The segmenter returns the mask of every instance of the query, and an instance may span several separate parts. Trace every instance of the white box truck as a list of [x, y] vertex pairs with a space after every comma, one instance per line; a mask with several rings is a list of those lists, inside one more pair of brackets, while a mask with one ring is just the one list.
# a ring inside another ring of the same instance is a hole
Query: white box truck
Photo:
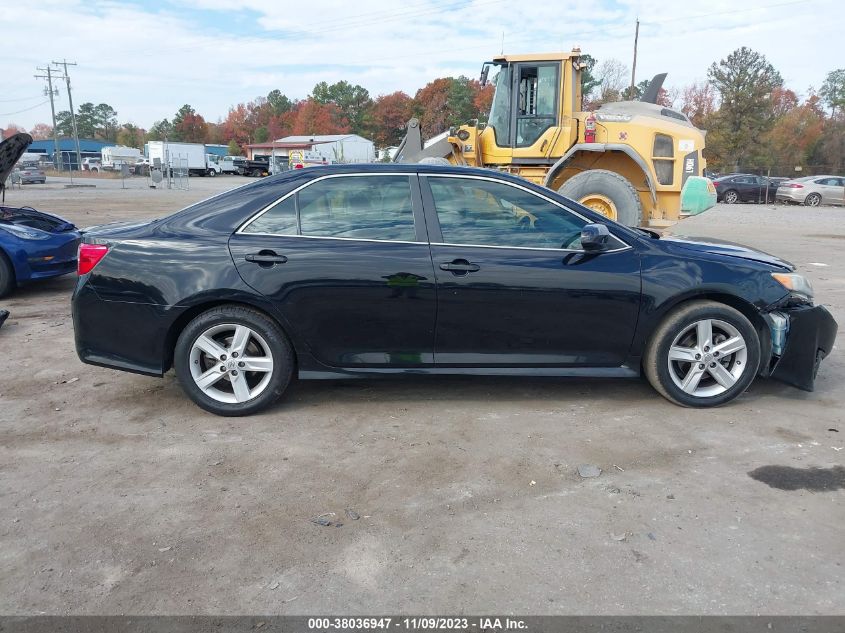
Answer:
[[221, 167], [211, 160], [204, 144], [156, 141], [149, 141], [148, 146], [148, 156], [151, 168], [155, 170], [158, 159], [162, 171], [169, 167], [172, 171], [184, 170], [188, 175], [197, 176], [215, 176], [221, 173]]

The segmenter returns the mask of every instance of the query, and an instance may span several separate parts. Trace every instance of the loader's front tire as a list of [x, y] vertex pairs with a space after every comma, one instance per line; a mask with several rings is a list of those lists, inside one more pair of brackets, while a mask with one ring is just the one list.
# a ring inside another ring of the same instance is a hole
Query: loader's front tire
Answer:
[[560, 194], [573, 200], [626, 226], [640, 226], [643, 220], [643, 206], [637, 191], [627, 179], [617, 173], [601, 169], [595, 169], [579, 173], [565, 182], [558, 190]]

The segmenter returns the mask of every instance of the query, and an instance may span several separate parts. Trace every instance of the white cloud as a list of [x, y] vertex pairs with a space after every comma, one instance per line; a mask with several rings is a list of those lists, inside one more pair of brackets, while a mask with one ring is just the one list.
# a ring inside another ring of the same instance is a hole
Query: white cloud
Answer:
[[[638, 80], [668, 70], [668, 86], [705, 79], [707, 66], [744, 44], [766, 55], [793, 89], [803, 93], [809, 85], [819, 86], [827, 72], [841, 64], [840, 25], [834, 20], [814, 20], [812, 29], [797, 28], [796, 15], [839, 14], [834, 0], [785, 1], [761, 0], [739, 6], [731, 0], [713, 0], [705, 6], [650, 0], [544, 2], [509, 0], [409, 0], [403, 4], [378, 0], [321, 0], [317, 2], [277, 3], [270, 0], [194, 0], [189, 10], [180, 2], [140, 5], [96, 0], [41, 0], [35, 3], [7, 3], [0, 17], [0, 59], [4, 60], [4, 87], [0, 113], [18, 110], [37, 101], [18, 104], [2, 101], [39, 95], [42, 85], [32, 77], [36, 66], [66, 56], [80, 64], [71, 69], [75, 102], [107, 102], [119, 111], [119, 118], [147, 127], [155, 120], [170, 116], [184, 103], [190, 103], [210, 121], [226, 116], [228, 107], [278, 88], [291, 97], [305, 97], [316, 82], [346, 80], [364, 85], [374, 95], [402, 89], [411, 94], [435, 77], [450, 74], [476, 75], [483, 61], [500, 52], [503, 34], [506, 53], [566, 50], [577, 44], [598, 59], [617, 58], [630, 65], [634, 18], [642, 19], [639, 47]], [[49, 105], [0, 118], [0, 126], [11, 120], [27, 127], [49, 119]], [[59, 109], [67, 108], [63, 89]]]

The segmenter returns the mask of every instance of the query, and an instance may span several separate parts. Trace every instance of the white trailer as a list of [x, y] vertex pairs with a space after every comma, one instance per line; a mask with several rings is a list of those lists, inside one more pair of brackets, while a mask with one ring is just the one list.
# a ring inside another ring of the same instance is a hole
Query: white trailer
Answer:
[[222, 171], [219, 165], [209, 159], [206, 148], [204, 144], [155, 141], [149, 141], [148, 146], [148, 156], [151, 168], [155, 168], [158, 160], [161, 169], [169, 168], [174, 171], [180, 170], [185, 171], [188, 175], [201, 176], [215, 176]]
[[[109, 146], [102, 148], [101, 153], [102, 158], [100, 168], [104, 170], [120, 170], [123, 165], [133, 166], [143, 158], [140, 149], [123, 146]], [[92, 167], [90, 171], [99, 171]]]

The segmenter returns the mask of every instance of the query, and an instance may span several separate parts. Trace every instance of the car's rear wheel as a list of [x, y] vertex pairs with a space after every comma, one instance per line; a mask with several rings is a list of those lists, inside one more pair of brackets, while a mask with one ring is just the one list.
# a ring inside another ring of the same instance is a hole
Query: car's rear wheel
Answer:
[[643, 363], [645, 374], [652, 386], [663, 396], [679, 405], [691, 407], [710, 407], [725, 404], [744, 392], [756, 376], [760, 360], [759, 338], [754, 327], [742, 313], [732, 307], [712, 301], [695, 301], [682, 306], [668, 316], [655, 331], [648, 345]]
[[804, 203], [805, 206], [814, 207], [819, 206], [821, 202], [821, 195], [817, 193], [812, 193], [806, 197]]
[[727, 204], [732, 204], [736, 203], [739, 199], [738, 193], [734, 190], [726, 191], [723, 197], [723, 201]]
[[174, 363], [179, 381], [186, 394], [200, 407], [217, 415], [240, 416], [252, 414], [275, 402], [287, 388], [293, 374], [294, 362], [291, 345], [282, 331], [269, 317], [253, 309], [240, 306], [221, 306], [202, 313], [191, 321], [179, 336], [174, 353]]
[[10, 262], [4, 253], [0, 249], [0, 297], [4, 297], [13, 291], [16, 285], [14, 270]]

